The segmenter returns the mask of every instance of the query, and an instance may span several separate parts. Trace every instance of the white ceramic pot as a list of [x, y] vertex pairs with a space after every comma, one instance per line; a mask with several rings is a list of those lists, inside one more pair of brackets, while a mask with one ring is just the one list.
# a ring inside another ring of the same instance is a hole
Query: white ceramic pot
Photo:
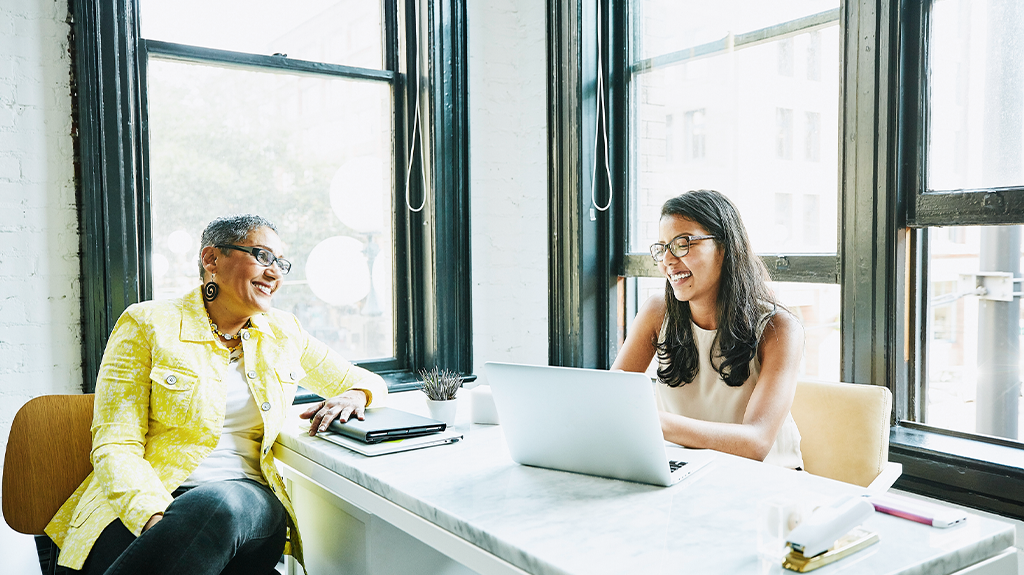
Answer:
[[444, 422], [449, 426], [453, 426], [455, 422], [455, 418], [458, 404], [457, 399], [436, 401], [427, 398], [426, 402], [432, 418]]

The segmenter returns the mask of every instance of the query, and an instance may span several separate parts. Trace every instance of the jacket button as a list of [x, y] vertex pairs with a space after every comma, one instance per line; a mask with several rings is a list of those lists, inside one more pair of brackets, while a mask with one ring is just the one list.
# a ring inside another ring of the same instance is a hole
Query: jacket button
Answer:
[[249, 340], [250, 338], [251, 337], [249, 332], [247, 331], [243, 331], [241, 336], [243, 340]]
[[264, 411], [269, 411], [271, 407], [271, 405], [269, 402], [265, 402], [261, 405], [261, 409]]
[[255, 379], [256, 377], [256, 372], [253, 370], [251, 370], [246, 373], [247, 377], [251, 379]]
[[176, 376], [172, 374], [170, 375], [169, 375], [165, 378], [165, 382], [169, 385], [175, 385], [177, 380]]
[[289, 375], [290, 379], [294, 381], [297, 379], [297, 375], [296, 372], [291, 372]]

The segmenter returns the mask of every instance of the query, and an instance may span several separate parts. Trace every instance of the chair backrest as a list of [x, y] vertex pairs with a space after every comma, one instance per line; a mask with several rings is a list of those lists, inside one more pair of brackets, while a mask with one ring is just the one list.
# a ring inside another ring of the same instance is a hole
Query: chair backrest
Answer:
[[813, 474], [867, 487], [887, 465], [892, 397], [891, 392], [883, 386], [801, 381], [798, 385], [791, 412], [802, 437], [801, 444], [805, 470]]
[[91, 427], [94, 394], [79, 395], [56, 395], [40, 396], [29, 401], [18, 411], [13, 421], [4, 461], [2, 503], [4, 519], [13, 530], [26, 534], [39, 535], [61, 506], [79, 486], [92, 470], [90, 458], [91, 446]]

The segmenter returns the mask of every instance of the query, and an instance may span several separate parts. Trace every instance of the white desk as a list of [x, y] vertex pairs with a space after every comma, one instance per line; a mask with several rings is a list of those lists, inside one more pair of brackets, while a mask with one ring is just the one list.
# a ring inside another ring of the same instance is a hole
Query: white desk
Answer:
[[[759, 501], [775, 497], [791, 498], [805, 496], [828, 500], [843, 494], [864, 492], [858, 487], [723, 454], [707, 467], [671, 488], [657, 487], [516, 465], [508, 455], [500, 426], [469, 426], [467, 402], [460, 406], [460, 425], [466, 440], [456, 444], [370, 458], [300, 432], [297, 423], [287, 425], [274, 449], [291, 483], [311, 575], [334, 573], [396, 574], [496, 574], [701, 573], [718, 574], [790, 572], [757, 557], [755, 520]], [[1012, 525], [972, 515], [965, 523], [948, 529], [938, 529], [877, 513], [864, 526], [880, 534], [880, 543], [816, 572], [820, 574], [987, 574], [1018, 575]], [[425, 414], [420, 392], [393, 395], [390, 405]]]

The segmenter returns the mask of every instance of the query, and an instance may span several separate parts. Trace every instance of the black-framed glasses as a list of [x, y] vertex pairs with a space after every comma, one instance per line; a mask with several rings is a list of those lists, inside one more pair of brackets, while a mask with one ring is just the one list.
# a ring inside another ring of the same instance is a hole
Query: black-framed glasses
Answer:
[[651, 255], [655, 262], [659, 262], [663, 261], [666, 251], [670, 251], [676, 258], [681, 258], [688, 254], [692, 242], [708, 239], [715, 239], [714, 235], [702, 235], [696, 236], [682, 235], [674, 238], [667, 243], [655, 243], [650, 246]]
[[251, 246], [244, 246], [222, 244], [214, 246], [221, 249], [231, 249], [248, 253], [252, 255], [259, 264], [268, 267], [276, 263], [282, 274], [289, 274], [291, 267], [291, 263], [285, 259], [276, 257], [273, 253], [268, 250], [259, 247]]

